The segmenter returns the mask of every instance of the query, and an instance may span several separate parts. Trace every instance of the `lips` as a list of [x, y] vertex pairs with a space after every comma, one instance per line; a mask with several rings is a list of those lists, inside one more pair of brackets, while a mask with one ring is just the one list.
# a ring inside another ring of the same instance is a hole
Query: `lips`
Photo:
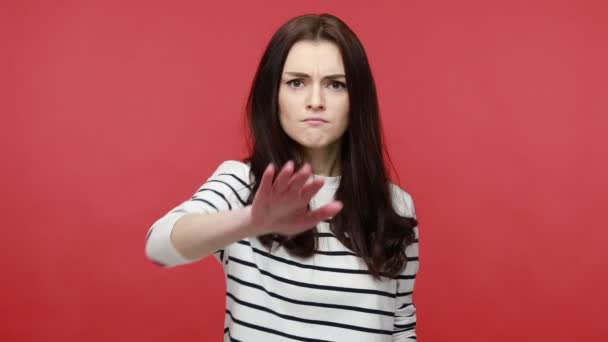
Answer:
[[321, 122], [326, 123], [328, 122], [324, 119], [319, 117], [309, 117], [302, 121], [309, 122]]

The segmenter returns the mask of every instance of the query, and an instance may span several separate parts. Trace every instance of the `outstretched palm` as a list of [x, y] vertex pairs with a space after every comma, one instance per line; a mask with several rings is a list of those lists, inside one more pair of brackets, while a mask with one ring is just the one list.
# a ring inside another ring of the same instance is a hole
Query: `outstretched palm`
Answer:
[[284, 235], [294, 235], [310, 228], [338, 213], [342, 208], [342, 203], [338, 201], [333, 201], [315, 210], [310, 211], [306, 208], [311, 199], [323, 186], [323, 181], [318, 179], [307, 182], [311, 174], [310, 166], [306, 164], [294, 173], [294, 165], [292, 161], [288, 161], [273, 182], [275, 168], [271, 163], [264, 172], [259, 187], [253, 200], [251, 211], [252, 219], [252, 224], [260, 235], [270, 233], [278, 233]]

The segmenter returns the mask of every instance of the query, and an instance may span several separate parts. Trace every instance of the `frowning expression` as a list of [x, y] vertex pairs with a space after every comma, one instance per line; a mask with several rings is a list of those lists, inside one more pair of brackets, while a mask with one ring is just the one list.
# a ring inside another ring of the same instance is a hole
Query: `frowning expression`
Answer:
[[337, 44], [323, 40], [319, 41], [303, 40], [292, 45], [285, 62], [278, 94], [280, 124], [288, 136], [306, 149], [320, 149], [329, 148], [338, 144], [348, 126], [349, 96], [346, 86], [346, 77], [341, 54]]

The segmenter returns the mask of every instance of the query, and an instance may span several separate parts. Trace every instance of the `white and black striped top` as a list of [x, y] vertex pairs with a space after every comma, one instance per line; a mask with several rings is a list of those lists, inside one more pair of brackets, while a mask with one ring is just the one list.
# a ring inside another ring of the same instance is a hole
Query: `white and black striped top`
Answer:
[[[307, 259], [291, 256], [282, 248], [273, 247], [271, 254], [255, 237], [245, 238], [218, 251], [213, 255], [223, 266], [227, 284], [224, 341], [342, 341], [355, 342], [416, 341], [416, 311], [413, 302], [414, 281], [419, 267], [418, 254], [418, 227], [416, 227], [416, 242], [407, 248], [408, 263], [406, 269], [395, 279], [374, 280], [368, 273], [366, 264], [333, 235], [326, 222], [318, 224], [318, 253]], [[192, 198], [180, 204], [153, 224], [146, 240], [146, 255], [152, 260], [165, 266], [172, 266], [194, 262], [181, 256], [170, 242], [169, 236], [174, 223], [183, 215], [194, 212], [210, 213], [242, 207], [249, 194], [249, 164], [231, 160], [223, 162], [213, 174], [198, 190]], [[415, 217], [414, 206], [410, 195], [391, 182], [393, 204], [399, 215]], [[331, 201], [339, 183], [340, 177], [313, 176], [325, 179], [324, 187], [311, 200], [311, 208], [317, 208]]]

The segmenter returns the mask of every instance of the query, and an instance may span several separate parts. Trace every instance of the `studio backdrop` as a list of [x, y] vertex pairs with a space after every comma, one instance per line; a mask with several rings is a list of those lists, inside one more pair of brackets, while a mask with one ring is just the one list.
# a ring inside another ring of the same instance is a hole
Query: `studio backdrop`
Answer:
[[346, 22], [363, 42], [375, 77], [387, 147], [395, 167], [392, 178], [413, 197], [420, 224], [420, 268], [415, 287], [419, 340], [425, 342], [608, 341], [606, 318], [608, 265], [606, 212], [608, 201], [608, 169], [607, 6], [605, 1], [221, 1], [4, 1], [0, 13], [0, 123], [2, 236], [0, 298], [0, 341], [220, 341], [223, 334], [225, 279], [220, 265], [212, 258], [181, 267], [163, 268], [145, 259], [144, 236], [153, 222], [194, 193], [222, 161], [246, 156], [244, 106], [257, 64], [272, 33], [289, 18], [306, 13], [332, 13]]

